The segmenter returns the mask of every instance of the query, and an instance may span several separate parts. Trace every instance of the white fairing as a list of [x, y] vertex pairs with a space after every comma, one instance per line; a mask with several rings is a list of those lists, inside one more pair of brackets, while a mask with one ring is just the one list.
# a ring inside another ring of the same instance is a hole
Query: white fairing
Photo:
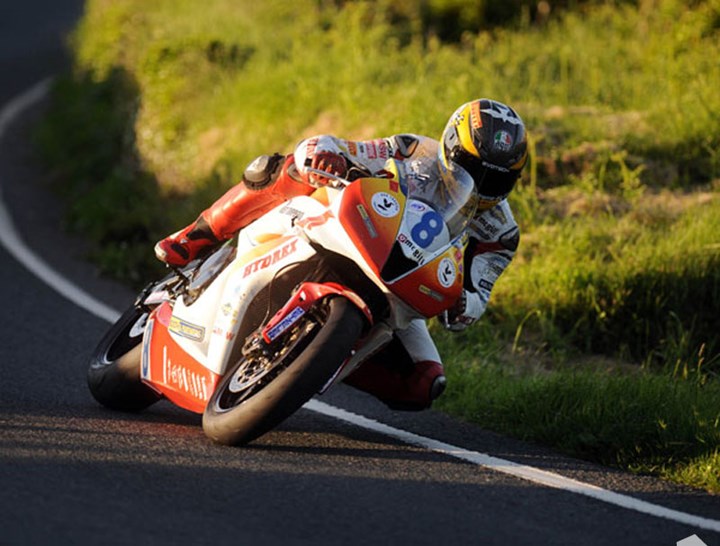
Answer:
[[[326, 207], [313, 198], [302, 196], [294, 198], [279, 206], [245, 228], [239, 233], [236, 254], [231, 263], [225, 267], [199, 297], [188, 305], [180, 297], [174, 304], [172, 317], [175, 322], [191, 328], [193, 332], [203, 332], [202, 340], [196, 336], [187, 336], [170, 328], [170, 335], [191, 357], [216, 374], [222, 375], [227, 368], [234, 345], [245, 341], [236, 339], [243, 318], [248, 311], [248, 307], [261, 290], [268, 285], [278, 272], [290, 264], [304, 262], [316, 254], [311, 241], [353, 260], [387, 296], [390, 302], [391, 316], [380, 328], [392, 330], [406, 329], [421, 317], [408, 305], [392, 294], [375, 274], [356, 248], [338, 220], [337, 214], [342, 198], [341, 190], [331, 190], [331, 206]], [[387, 336], [378, 336], [378, 345], [388, 342]]]
[[407, 328], [413, 320], [424, 318], [416, 312], [413, 308], [394, 295], [377, 276], [354, 244], [338, 220], [338, 214], [342, 201], [341, 195], [331, 203], [330, 208], [332, 215], [326, 222], [316, 227], [306, 228], [306, 234], [308, 238], [320, 244], [325, 248], [343, 255], [355, 262], [363, 271], [386, 295], [390, 304], [391, 314], [389, 321], [394, 330]]
[[[171, 331], [172, 337], [190, 356], [216, 374], [224, 374], [240, 325], [240, 319], [247, 311], [247, 307], [253, 299], [271, 280], [278, 270], [292, 263], [305, 261], [317, 252], [299, 235], [299, 231], [293, 225], [299, 217], [305, 215], [321, 214], [327, 209], [315, 200], [304, 196], [278, 207], [241, 231], [239, 237], [236, 257], [194, 302], [187, 306], [181, 298], [174, 303], [173, 317], [187, 323], [203, 327], [205, 334], [202, 341], [193, 340]], [[261, 251], [263, 243], [279, 236], [287, 237], [281, 244], [269, 246], [266, 252]]]

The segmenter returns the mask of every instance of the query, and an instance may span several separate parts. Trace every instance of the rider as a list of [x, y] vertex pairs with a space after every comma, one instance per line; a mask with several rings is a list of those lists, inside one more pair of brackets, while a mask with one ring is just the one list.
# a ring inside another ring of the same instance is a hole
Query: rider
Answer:
[[[478, 320], [485, 310], [494, 283], [512, 259], [519, 242], [519, 230], [506, 199], [519, 177], [527, 159], [527, 139], [525, 126], [515, 111], [506, 105], [490, 99], [478, 99], [462, 105], [450, 118], [439, 142], [431, 138], [412, 134], [399, 134], [386, 138], [363, 141], [347, 141], [326, 134], [301, 141], [291, 155], [262, 155], [248, 165], [241, 181], [207, 209], [192, 224], [158, 242], [155, 251], [159, 259], [172, 266], [182, 266], [199, 257], [268, 211], [291, 197], [311, 194], [315, 189], [328, 183], [328, 179], [306, 170], [308, 167], [351, 179], [381, 172], [386, 161], [391, 158], [403, 163], [407, 172], [417, 180], [438, 180], [452, 183], [451, 163], [462, 167], [473, 177], [479, 198], [478, 210], [467, 228], [469, 242], [465, 252], [465, 288], [456, 305], [445, 316], [443, 322], [446, 328], [458, 332]], [[414, 320], [408, 329], [396, 332], [392, 342], [348, 377], [344, 382], [376, 396], [394, 409], [425, 409], [444, 391], [445, 379], [439, 354], [431, 338], [424, 320]]]

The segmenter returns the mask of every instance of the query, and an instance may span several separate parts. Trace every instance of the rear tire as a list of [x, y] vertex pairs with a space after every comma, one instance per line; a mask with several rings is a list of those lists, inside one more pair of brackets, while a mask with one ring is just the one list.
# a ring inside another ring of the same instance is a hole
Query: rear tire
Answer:
[[306, 313], [279, 342], [273, 356], [269, 358], [258, 350], [248, 356], [244, 356], [228, 370], [208, 402], [203, 417], [203, 428], [206, 435], [217, 443], [242, 446], [270, 430], [295, 412], [329, 381], [350, 353], [363, 328], [364, 318], [357, 307], [343, 297], [334, 297], [318, 305], [322, 315], [318, 318], [315, 311]]
[[93, 354], [87, 374], [88, 387], [97, 401], [108, 408], [125, 411], [138, 411], [146, 408], [161, 399], [161, 395], [141, 381], [142, 336], [149, 311], [139, 306], [132, 306], [122, 315], [101, 340]]

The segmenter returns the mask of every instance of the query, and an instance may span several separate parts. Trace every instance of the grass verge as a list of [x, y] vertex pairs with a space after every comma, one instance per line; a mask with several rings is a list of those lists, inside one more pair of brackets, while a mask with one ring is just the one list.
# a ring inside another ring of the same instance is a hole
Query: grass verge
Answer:
[[591, 366], [558, 367], [550, 370], [493, 363], [487, 357], [465, 360], [449, 347], [448, 377], [451, 387], [438, 404], [443, 410], [493, 430], [553, 447], [574, 456], [703, 488], [711, 492], [720, 493], [720, 476], [717, 465], [720, 454], [720, 416], [716, 402], [720, 396], [720, 383], [683, 380], [634, 368], [622, 370]]

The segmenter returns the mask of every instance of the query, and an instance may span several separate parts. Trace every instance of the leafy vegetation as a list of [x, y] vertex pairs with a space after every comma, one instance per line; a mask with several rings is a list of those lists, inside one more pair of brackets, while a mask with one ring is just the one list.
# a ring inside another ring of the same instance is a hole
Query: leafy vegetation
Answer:
[[303, 137], [324, 131], [355, 139], [407, 131], [438, 136], [449, 114], [461, 103], [484, 95], [514, 105], [531, 131], [531, 162], [511, 202], [524, 234], [517, 259], [499, 281], [484, 321], [458, 337], [434, 329], [452, 384], [439, 405], [495, 429], [555, 445], [576, 454], [720, 491], [720, 378], [720, 93], [720, 0], [588, 0], [584, 1], [382, 0], [213, 1], [173, 0], [88, 0], [84, 18], [73, 36], [74, 72], [57, 84], [53, 110], [38, 135], [59, 188], [69, 199], [69, 225], [97, 242], [97, 261], [108, 271], [136, 284], [161, 271], [150, 250], [155, 241], [189, 221], [238, 179], [246, 163], [261, 152], [288, 151]]

